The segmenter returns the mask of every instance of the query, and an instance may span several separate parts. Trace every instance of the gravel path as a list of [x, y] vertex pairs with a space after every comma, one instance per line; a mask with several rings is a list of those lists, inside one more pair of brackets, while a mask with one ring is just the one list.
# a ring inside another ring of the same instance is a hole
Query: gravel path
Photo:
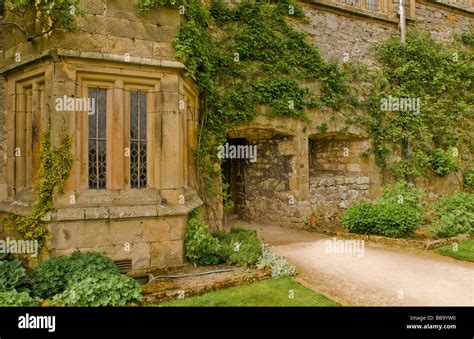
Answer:
[[474, 263], [460, 261], [438, 255], [430, 251], [422, 251], [373, 247], [369, 242], [365, 242], [363, 257], [355, 253], [329, 253], [327, 246], [334, 243], [331, 238], [317, 233], [274, 226], [250, 224], [242, 221], [233, 221], [232, 224], [247, 228], [256, 229], [265, 242], [270, 244], [277, 253], [283, 255], [299, 269], [300, 274], [298, 278], [302, 283], [345, 305], [374, 306], [390, 305], [395, 306], [409, 305], [414, 306], [474, 306]]

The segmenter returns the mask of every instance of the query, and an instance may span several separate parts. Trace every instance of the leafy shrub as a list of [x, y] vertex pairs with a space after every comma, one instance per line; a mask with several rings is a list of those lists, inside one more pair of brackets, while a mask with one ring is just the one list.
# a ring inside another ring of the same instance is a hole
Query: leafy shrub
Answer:
[[275, 254], [271, 248], [265, 244], [261, 244], [262, 253], [257, 262], [255, 266], [259, 269], [270, 269], [273, 278], [277, 278], [287, 276], [292, 276], [296, 274], [296, 268], [291, 264], [286, 261], [282, 256]]
[[398, 204], [403, 204], [416, 210], [421, 214], [425, 215], [426, 209], [425, 192], [421, 189], [417, 188], [412, 184], [402, 180], [394, 184], [388, 185], [383, 186], [383, 195], [380, 201], [385, 203]]
[[350, 231], [356, 233], [369, 234], [373, 233], [375, 228], [378, 211], [378, 207], [375, 203], [366, 201], [362, 201], [354, 204], [347, 209], [343, 214], [341, 220], [342, 224]]
[[[6, 252], [4, 253], [0, 253], [0, 261], [9, 261], [13, 260], [13, 259], [10, 253]], [[1, 229], [1, 224], [0, 227]]]
[[394, 184], [383, 186], [383, 196], [379, 200], [371, 202], [360, 202], [353, 205], [345, 211], [342, 217], [342, 224], [350, 231], [355, 233], [370, 234], [375, 234], [393, 237], [410, 237], [422, 223], [426, 210], [425, 194], [423, 190], [417, 188], [412, 184], [405, 181], [400, 181]]
[[463, 43], [467, 45], [474, 46], [474, 29], [472, 29], [468, 32], [465, 32], [461, 34], [460, 38]]
[[459, 169], [457, 162], [456, 164], [456, 159], [452, 151], [448, 150], [444, 150], [439, 148], [435, 148], [432, 152], [430, 156], [430, 164], [435, 173], [440, 176], [444, 176]]
[[34, 268], [31, 279], [31, 289], [34, 295], [44, 299], [64, 291], [70, 281], [75, 282], [82, 280], [87, 277], [92, 276], [100, 272], [105, 272], [113, 274], [119, 274], [117, 267], [110, 259], [102, 254], [94, 252], [83, 253], [76, 251], [70, 257], [63, 256], [52, 258], [41, 262]]
[[220, 259], [221, 246], [219, 243], [218, 239], [212, 236], [209, 231], [208, 226], [199, 222], [199, 213], [197, 209], [190, 214], [184, 240], [186, 252], [185, 253], [186, 258], [195, 263], [201, 265], [214, 265], [219, 263]]
[[9, 291], [25, 289], [28, 279], [25, 270], [19, 261], [15, 260], [16, 261], [0, 261], [0, 291], [4, 292]]
[[462, 234], [474, 233], [474, 194], [462, 192], [449, 196], [442, 197], [433, 204], [433, 210], [437, 218], [434, 221], [430, 230], [432, 234], [438, 237], [450, 237]]
[[80, 281], [72, 283], [61, 293], [54, 296], [49, 305], [56, 306], [122, 306], [131, 301], [140, 301], [142, 298], [141, 289], [137, 281], [124, 275], [104, 272], [86, 278]]
[[463, 185], [466, 190], [474, 190], [474, 170], [473, 168], [469, 168], [465, 170], [463, 174]]
[[246, 230], [238, 228], [232, 228], [228, 233], [222, 232], [216, 235], [221, 245], [220, 258], [229, 264], [234, 264], [238, 266], [251, 266], [255, 265], [262, 252], [261, 244], [257, 237], [256, 231], [252, 230]]
[[19, 292], [15, 290], [6, 291], [0, 292], [0, 306], [38, 306], [40, 301], [40, 300], [36, 298], [32, 298], [26, 291], [22, 292]]
[[367, 234], [376, 234], [391, 237], [408, 237], [413, 234], [422, 222], [421, 214], [415, 209], [411, 207], [408, 204], [379, 201], [377, 202], [364, 202], [356, 203], [346, 210], [342, 217], [342, 223], [351, 232]]

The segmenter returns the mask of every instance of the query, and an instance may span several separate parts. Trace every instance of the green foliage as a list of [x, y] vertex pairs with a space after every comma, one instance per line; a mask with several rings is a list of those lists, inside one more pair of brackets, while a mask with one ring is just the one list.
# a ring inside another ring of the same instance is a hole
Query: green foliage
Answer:
[[76, 20], [78, 16], [85, 17], [84, 13], [79, 6], [81, 0], [4, 0], [4, 5], [5, 11], [12, 13], [13, 17], [11, 22], [3, 22], [12, 24], [14, 28], [18, 29], [25, 34], [28, 42], [38, 37], [45, 35], [55, 29], [64, 29], [73, 32], [77, 30], [77, 24]]
[[[466, 131], [472, 130], [474, 93], [474, 58], [472, 50], [459, 44], [448, 45], [436, 42], [428, 33], [416, 30], [410, 30], [407, 35], [406, 43], [402, 43], [398, 37], [394, 37], [377, 45], [377, 59], [381, 67], [380, 71], [372, 72], [369, 77], [369, 94], [364, 103], [367, 113], [361, 114], [352, 121], [357, 121], [368, 129], [374, 142], [373, 152], [379, 165], [393, 175], [400, 178], [423, 176], [430, 167], [439, 175], [445, 175], [458, 169], [456, 162], [469, 161], [468, 156], [472, 151], [472, 139]], [[390, 97], [420, 99], [419, 112], [409, 111], [387, 111], [381, 109], [381, 100]], [[460, 158], [455, 160], [449, 150], [456, 147]]]
[[217, 238], [213, 237], [210, 233], [207, 225], [200, 223], [199, 218], [199, 210], [195, 210], [189, 214], [187, 227], [184, 240], [185, 248], [185, 255], [190, 261], [200, 265], [213, 265], [219, 263], [220, 257], [221, 246]]
[[123, 306], [132, 301], [140, 301], [142, 298], [141, 289], [137, 281], [124, 275], [117, 274], [106, 272], [98, 272], [97, 274], [85, 278], [79, 281], [69, 284], [66, 290], [61, 293], [54, 296], [49, 304], [52, 306]]
[[49, 133], [45, 133], [41, 136], [40, 151], [40, 168], [35, 178], [34, 185], [34, 190], [37, 195], [32, 214], [27, 216], [12, 216], [11, 221], [15, 230], [21, 239], [34, 240], [38, 241], [40, 247], [44, 246], [45, 241], [49, 238], [50, 234], [41, 223], [41, 219], [46, 213], [54, 208], [53, 201], [53, 196], [55, 189], [62, 191], [63, 186], [67, 179], [73, 163], [73, 159], [70, 153], [71, 143], [71, 139], [68, 135], [63, 135], [60, 146], [52, 147]]
[[468, 32], [465, 32], [460, 35], [460, 40], [466, 45], [473, 47], [474, 45], [474, 29], [472, 29]]
[[70, 257], [62, 256], [53, 258], [40, 262], [33, 270], [31, 278], [31, 287], [33, 295], [43, 298], [47, 298], [64, 291], [69, 284], [77, 282], [96, 275], [103, 272], [111, 274], [119, 274], [118, 270], [114, 263], [107, 257], [99, 253], [93, 252], [82, 253], [76, 250]]
[[[296, 30], [287, 20], [300, 20], [304, 15], [302, 10], [293, 0], [263, 1], [244, 0], [236, 4], [230, 4], [221, 0], [211, 0], [210, 5], [197, 0], [139, 0], [138, 5], [142, 12], [157, 6], [167, 6], [176, 7], [184, 5], [187, 21], [182, 24], [178, 35], [173, 43], [177, 58], [185, 63], [187, 75], [195, 80], [200, 89], [202, 118], [198, 148], [195, 153], [197, 167], [201, 181], [201, 194], [206, 204], [211, 204], [217, 198], [222, 198], [225, 190], [217, 183], [222, 182], [220, 160], [217, 156], [217, 146], [224, 143], [227, 131], [234, 126], [250, 122], [264, 107], [269, 114], [277, 116], [289, 116], [306, 121], [305, 109], [323, 105], [336, 109], [340, 109], [348, 105], [349, 90], [345, 83], [346, 75], [335, 63], [327, 63], [321, 57], [316, 47], [307, 41], [307, 35]], [[321, 93], [316, 93], [305, 86], [309, 82], [320, 82]], [[295, 11], [290, 13], [290, 6]]]
[[17, 290], [21, 290], [25, 289], [28, 281], [27, 276], [25, 270], [19, 261], [0, 261], [0, 291], [3, 292]]
[[262, 253], [262, 247], [255, 230], [246, 230], [238, 228], [231, 228], [230, 232], [221, 232], [216, 235], [221, 245], [220, 258], [229, 264], [234, 264], [238, 266], [254, 266]]
[[451, 237], [460, 234], [470, 234], [474, 233], [474, 194], [462, 192], [450, 196], [446, 196], [441, 198], [434, 203], [432, 207], [436, 217], [430, 230], [432, 234], [438, 237]]
[[474, 169], [472, 168], [468, 168], [464, 171], [463, 176], [463, 184], [465, 189], [468, 190], [474, 190]]
[[358, 202], [346, 210], [342, 216], [342, 224], [350, 231], [355, 233], [384, 235], [390, 237], [410, 237], [422, 223], [422, 218], [419, 211], [404, 203], [390, 202], [381, 200], [376, 202]]
[[414, 184], [401, 180], [394, 184], [385, 185], [383, 188], [383, 195], [381, 201], [391, 204], [404, 204], [413, 209], [419, 212], [421, 217], [425, 214], [426, 210], [426, 200], [425, 202], [426, 194], [422, 189], [416, 188]]
[[195, 263], [201, 265], [213, 265], [224, 262], [232, 265], [243, 266], [254, 266], [262, 253], [262, 248], [257, 236], [256, 231], [233, 228], [228, 232], [222, 231], [214, 235], [210, 233], [207, 225], [200, 223], [199, 218], [199, 210], [195, 209], [189, 216], [187, 229], [185, 235], [185, 252], [186, 258]]
[[269, 269], [273, 278], [278, 278], [288, 276], [292, 276], [296, 274], [296, 268], [291, 264], [286, 261], [282, 256], [275, 254], [269, 246], [262, 244], [261, 250], [262, 252], [261, 256], [260, 256], [256, 265], [258, 269]]
[[430, 159], [430, 164], [435, 173], [440, 176], [445, 176], [450, 173], [458, 170], [460, 168], [456, 162], [456, 158], [451, 150], [444, 150], [439, 148], [435, 148], [432, 152]]
[[39, 306], [40, 299], [33, 298], [26, 292], [18, 292], [15, 290], [10, 290], [6, 291], [0, 291], [0, 306], [14, 306], [18, 307], [23, 306]]

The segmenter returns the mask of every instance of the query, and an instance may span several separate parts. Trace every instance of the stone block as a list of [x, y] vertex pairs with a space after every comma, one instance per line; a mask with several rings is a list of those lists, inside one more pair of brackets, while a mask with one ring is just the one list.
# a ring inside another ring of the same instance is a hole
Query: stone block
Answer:
[[100, 246], [110, 245], [111, 243], [105, 228], [106, 221], [89, 221], [85, 222], [80, 222], [78, 229], [78, 236], [77, 247], [84, 248]]
[[174, 267], [179, 266], [183, 264], [184, 256], [184, 245], [182, 240], [178, 240], [176, 241], [170, 241], [155, 243], [151, 243], [151, 266], [155, 268], [159, 268]]
[[368, 177], [358, 177], [357, 180], [357, 184], [369, 184], [370, 180], [370, 178]]
[[159, 219], [155, 219], [145, 220], [143, 223], [143, 241], [152, 243], [157, 242], [162, 242], [170, 240], [170, 227], [169, 223], [165, 222], [164, 217]]
[[105, 11], [105, 0], [81, 0], [80, 5], [82, 10], [85, 12], [89, 15], [104, 15]]
[[164, 222], [168, 224], [169, 226], [169, 239], [172, 240], [183, 240], [187, 224], [187, 217], [185, 216], [180, 216], [176, 217], [170, 217], [165, 219]]
[[85, 219], [108, 219], [109, 217], [109, 215], [108, 208], [104, 207], [98, 207], [96, 208], [89, 208], [85, 209]]
[[143, 228], [144, 222], [140, 220], [134, 219], [129, 220], [118, 220], [105, 223], [104, 231], [109, 242], [116, 245], [131, 244], [143, 242]]
[[156, 205], [146, 205], [144, 206], [115, 206], [109, 208], [109, 217], [112, 219], [128, 218], [137, 217], [148, 217], [157, 216], [157, 212]]
[[80, 224], [76, 223], [61, 223], [53, 225], [48, 225], [46, 229], [49, 229], [51, 233], [50, 246], [56, 250], [66, 250], [72, 248], [76, 248], [78, 245], [78, 235]]

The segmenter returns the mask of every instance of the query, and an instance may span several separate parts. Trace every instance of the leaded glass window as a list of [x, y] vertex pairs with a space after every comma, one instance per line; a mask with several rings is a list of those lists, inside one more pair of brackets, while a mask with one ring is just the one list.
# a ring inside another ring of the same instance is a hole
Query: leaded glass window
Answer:
[[366, 3], [366, 8], [369, 10], [377, 11], [378, 9], [378, 2], [380, 1], [376, 0], [367, 0]]
[[146, 132], [147, 124], [147, 118], [146, 114], [147, 110], [147, 97], [145, 92], [136, 91], [131, 93], [130, 112], [130, 184], [131, 188], [143, 188], [147, 186], [147, 136]]
[[95, 112], [89, 115], [88, 155], [89, 163], [89, 188], [94, 189], [106, 189], [106, 103], [107, 89], [101, 88], [88, 88], [88, 95], [90, 100], [95, 100]]

